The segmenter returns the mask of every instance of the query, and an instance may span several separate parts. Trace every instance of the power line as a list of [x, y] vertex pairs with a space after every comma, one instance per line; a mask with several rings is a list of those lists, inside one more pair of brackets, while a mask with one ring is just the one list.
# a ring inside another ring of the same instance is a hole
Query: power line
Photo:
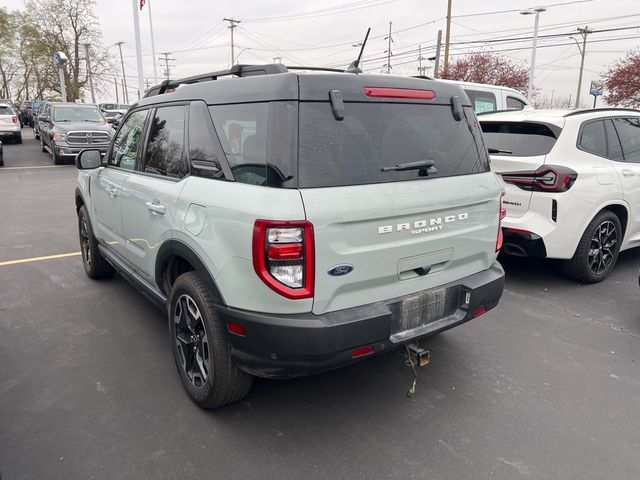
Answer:
[[365, 8], [370, 8], [380, 6], [385, 4], [397, 2], [398, 0], [359, 0], [354, 2], [316, 10], [294, 14], [280, 15], [268, 17], [254, 18], [249, 18], [244, 21], [248, 23], [264, 23], [271, 22], [294, 21], [315, 18], [322, 16], [333, 15], [359, 10]]

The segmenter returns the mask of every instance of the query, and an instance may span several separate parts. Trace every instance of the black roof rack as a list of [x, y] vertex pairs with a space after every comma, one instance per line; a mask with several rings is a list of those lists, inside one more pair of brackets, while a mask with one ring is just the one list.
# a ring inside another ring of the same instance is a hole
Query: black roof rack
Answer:
[[318, 67], [298, 66], [287, 66], [286, 68], [290, 70], [299, 70], [318, 71], [322, 71], [338, 73], [346, 73], [344, 69], [339, 69], [324, 67]]
[[629, 112], [640, 113], [640, 110], [637, 109], [625, 108], [607, 107], [609, 108], [595, 108], [589, 109], [575, 110], [564, 115], [564, 117], [574, 116], [578, 115], [604, 111], [612, 111]]
[[432, 77], [421, 75], [416, 75], [418, 76], [413, 76], [411, 77], [416, 78], [428, 80], [434, 80], [434, 78]]
[[289, 72], [286, 66], [282, 64], [276, 63], [277, 64], [254, 65], [235, 65], [229, 69], [212, 72], [174, 80], [165, 80], [159, 85], [153, 86], [145, 93], [144, 98], [165, 93], [169, 89], [173, 89], [183, 84], [192, 84], [207, 81], [216, 80], [220, 77], [229, 76], [245, 77], [259, 75], [265, 75], [281, 73]]

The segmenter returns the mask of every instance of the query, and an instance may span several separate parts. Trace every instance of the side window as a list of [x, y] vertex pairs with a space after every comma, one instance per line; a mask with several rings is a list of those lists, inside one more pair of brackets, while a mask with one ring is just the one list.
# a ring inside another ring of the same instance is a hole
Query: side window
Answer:
[[608, 150], [608, 158], [615, 161], [623, 161], [624, 159], [622, 152], [622, 149], [618, 135], [614, 127], [611, 119], [605, 119], [605, 128], [607, 140]]
[[507, 96], [506, 99], [506, 108], [509, 110], [521, 110], [525, 107], [525, 103], [515, 97]]
[[198, 170], [198, 174], [213, 178], [225, 179], [225, 175], [221, 163], [224, 157], [214, 129], [209, 111], [205, 103], [199, 101], [197, 102], [192, 102], [189, 111], [189, 158], [193, 166]]
[[109, 164], [122, 168], [131, 170], [135, 169], [138, 150], [143, 129], [148, 114], [148, 110], [143, 110], [132, 113], [126, 120], [120, 129], [114, 141], [112, 151], [111, 158]]
[[625, 162], [640, 163], [640, 120], [637, 118], [613, 118], [612, 120], [619, 137], [621, 144]]
[[148, 138], [142, 172], [175, 178], [182, 178], [188, 174], [189, 170], [184, 154], [185, 120], [185, 111], [186, 107], [181, 105], [157, 108], [149, 129]]
[[210, 106], [214, 125], [235, 180], [241, 183], [279, 188], [287, 188], [295, 185], [297, 166], [297, 102], [284, 102], [279, 102]]
[[596, 121], [587, 122], [582, 125], [579, 139], [578, 140], [578, 146], [580, 149], [589, 153], [603, 157], [607, 157], [607, 147], [605, 134], [604, 123], [601, 119]]
[[475, 112], [478, 113], [488, 112], [497, 110], [496, 98], [494, 94], [490, 92], [480, 91], [475, 90], [465, 89], [465, 91], [470, 100]]

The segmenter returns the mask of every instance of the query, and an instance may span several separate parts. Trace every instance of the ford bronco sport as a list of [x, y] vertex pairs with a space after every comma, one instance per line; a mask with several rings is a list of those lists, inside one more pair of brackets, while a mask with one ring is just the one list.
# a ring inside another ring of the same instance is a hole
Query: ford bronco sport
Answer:
[[85, 150], [77, 158], [79, 174], [75, 196], [83, 263], [88, 276], [97, 279], [118, 271], [167, 312], [172, 349], [179, 374], [190, 397], [203, 408], [215, 408], [245, 397], [255, 376], [284, 379], [336, 368], [412, 343], [471, 320], [497, 305], [503, 291], [504, 273], [496, 258], [501, 242], [501, 185], [490, 169], [478, 122], [466, 95], [458, 86], [431, 80], [396, 76], [304, 71], [277, 65], [236, 66], [229, 70], [160, 84], [128, 111], [103, 160], [98, 150]]

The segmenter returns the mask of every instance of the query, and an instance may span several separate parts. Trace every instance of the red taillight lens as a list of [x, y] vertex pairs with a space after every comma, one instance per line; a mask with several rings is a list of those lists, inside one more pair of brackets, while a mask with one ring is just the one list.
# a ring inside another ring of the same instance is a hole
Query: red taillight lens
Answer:
[[374, 353], [374, 348], [373, 344], [368, 346], [358, 347], [352, 351], [352, 357], [353, 359], [358, 358], [369, 355], [373, 353]]
[[367, 96], [372, 97], [394, 98], [403, 99], [413, 99], [430, 100], [435, 98], [435, 92], [431, 90], [411, 89], [390, 88], [380, 87], [364, 87], [364, 91]]
[[501, 175], [505, 182], [515, 185], [524, 190], [532, 191], [551, 192], [564, 192], [570, 189], [573, 185], [578, 177], [578, 173], [571, 169], [563, 166], [544, 165], [534, 171], [505, 172]]
[[12, 116], [12, 121], [14, 124], [18, 122], [18, 120], [17, 116]]
[[273, 290], [284, 297], [292, 299], [301, 299], [313, 297], [314, 276], [314, 244], [313, 225], [306, 221], [283, 221], [257, 220], [254, 225], [253, 242], [253, 262], [255, 271], [263, 282]]
[[496, 252], [500, 251], [502, 247], [504, 239], [502, 228], [502, 220], [506, 217], [507, 213], [506, 209], [504, 206], [503, 199], [506, 193], [501, 192], [500, 198], [499, 215], [498, 232], [496, 244]]

